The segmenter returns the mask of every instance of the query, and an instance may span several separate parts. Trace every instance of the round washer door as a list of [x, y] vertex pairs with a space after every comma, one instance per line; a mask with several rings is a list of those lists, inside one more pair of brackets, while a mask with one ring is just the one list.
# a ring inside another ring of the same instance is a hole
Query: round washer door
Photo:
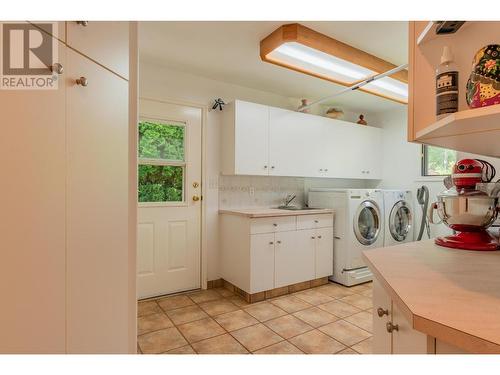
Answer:
[[364, 245], [371, 245], [376, 241], [379, 235], [381, 227], [381, 219], [380, 210], [378, 206], [375, 202], [368, 200], [361, 202], [354, 217], [354, 224], [353, 222], [355, 236], [360, 243]]
[[397, 241], [401, 242], [405, 240], [410, 232], [412, 220], [412, 214], [410, 209], [405, 201], [398, 201], [391, 210], [389, 217], [389, 228], [391, 236]]

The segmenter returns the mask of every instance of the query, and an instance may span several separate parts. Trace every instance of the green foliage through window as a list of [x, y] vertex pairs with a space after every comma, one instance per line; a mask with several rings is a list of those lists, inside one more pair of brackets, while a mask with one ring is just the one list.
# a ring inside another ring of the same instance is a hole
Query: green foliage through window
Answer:
[[456, 151], [437, 147], [434, 146], [424, 145], [422, 150], [423, 154], [422, 163], [422, 176], [437, 176], [450, 175], [452, 172], [452, 166], [456, 163], [457, 159], [457, 155]]
[[139, 142], [138, 149], [140, 158], [148, 158], [168, 160], [184, 160], [184, 126], [155, 123], [148, 121], [139, 121]]
[[[184, 165], [178, 165], [180, 161], [184, 161], [184, 149], [185, 127], [177, 125], [169, 124], [157, 123], [149, 121], [140, 121], [138, 129], [139, 136], [138, 141], [139, 166], [138, 169], [138, 202], [183, 202], [184, 169]], [[159, 162], [153, 161], [150, 159], [157, 159]]]

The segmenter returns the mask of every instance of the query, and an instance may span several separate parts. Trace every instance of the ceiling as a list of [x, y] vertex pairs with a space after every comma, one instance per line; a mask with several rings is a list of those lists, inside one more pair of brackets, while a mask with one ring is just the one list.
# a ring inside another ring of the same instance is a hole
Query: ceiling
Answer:
[[[282, 24], [294, 22], [248, 22], [140, 22], [139, 44], [141, 60], [163, 65], [171, 68], [217, 80], [296, 98], [307, 98], [312, 101], [335, 93], [344, 87], [326, 81], [261, 61], [259, 54], [259, 42]], [[381, 21], [334, 21], [330, 22], [300, 22], [301, 24], [398, 65], [406, 63], [408, 56], [407, 48], [408, 28], [407, 22]], [[378, 112], [401, 107], [402, 105], [376, 96], [357, 91], [345, 94], [334, 99], [330, 104], [336, 104], [347, 110], [357, 111]]]

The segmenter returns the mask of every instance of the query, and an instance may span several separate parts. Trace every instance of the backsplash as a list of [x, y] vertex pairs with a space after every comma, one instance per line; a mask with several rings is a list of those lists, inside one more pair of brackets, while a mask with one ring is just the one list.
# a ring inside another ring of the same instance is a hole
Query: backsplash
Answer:
[[219, 178], [219, 209], [258, 207], [274, 207], [283, 204], [284, 197], [288, 194], [294, 194], [297, 196], [291, 204], [298, 205], [304, 205], [304, 178], [261, 176], [221, 176]]

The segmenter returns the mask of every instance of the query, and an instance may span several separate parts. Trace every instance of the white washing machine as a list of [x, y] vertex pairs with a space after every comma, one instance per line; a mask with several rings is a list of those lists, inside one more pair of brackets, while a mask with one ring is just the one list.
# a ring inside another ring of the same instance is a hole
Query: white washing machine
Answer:
[[389, 246], [407, 242], [412, 242], [414, 239], [414, 222], [413, 199], [412, 192], [405, 190], [383, 190], [384, 202], [384, 220], [385, 224], [384, 237], [384, 246]]
[[308, 207], [321, 208], [330, 208], [334, 210], [334, 274], [329, 279], [347, 286], [351, 286], [372, 280], [372, 274], [362, 260], [362, 251], [368, 249], [382, 247], [384, 242], [383, 203], [383, 195], [381, 190], [367, 189], [336, 189], [314, 188], [309, 190], [308, 199]]

